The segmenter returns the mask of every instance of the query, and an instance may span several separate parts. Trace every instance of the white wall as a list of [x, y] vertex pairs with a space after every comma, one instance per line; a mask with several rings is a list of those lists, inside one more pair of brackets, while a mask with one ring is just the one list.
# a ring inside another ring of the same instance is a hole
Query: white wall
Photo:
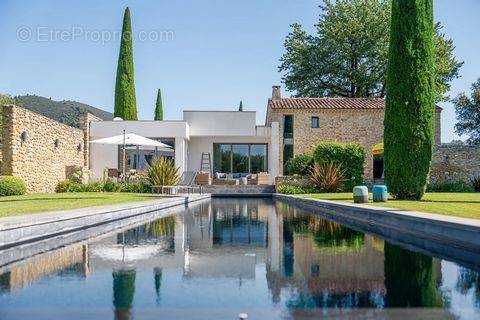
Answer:
[[[201, 157], [202, 152], [210, 152], [213, 167], [213, 143], [268, 143], [268, 170], [273, 179], [278, 173], [278, 156], [279, 150], [278, 123], [272, 123], [272, 127], [255, 126], [255, 112], [196, 112], [184, 111], [185, 121], [140, 121], [95, 121], [91, 123], [91, 140], [122, 134], [124, 129], [129, 133], [134, 133], [147, 137], [154, 138], [158, 137], [175, 138], [175, 165], [180, 168], [180, 172], [187, 171], [200, 171]], [[90, 167], [96, 179], [102, 178], [103, 171], [106, 166], [113, 168], [118, 167], [118, 155], [117, 146], [91, 144], [90, 155]]]
[[126, 133], [134, 133], [149, 138], [161, 137], [166, 138], [174, 138], [179, 137], [188, 138], [189, 132], [188, 124], [183, 121], [140, 121], [91, 121], [91, 131], [90, 135], [95, 139], [123, 134], [123, 130], [126, 130]]
[[186, 161], [185, 162], [187, 151], [187, 147], [185, 139], [181, 138], [176, 138], [175, 141], [175, 158], [174, 156], [175, 162], [175, 166], [179, 168], [179, 174], [181, 174], [185, 171], [187, 170]]
[[104, 171], [105, 167], [112, 168], [118, 168], [118, 146], [94, 144], [90, 144], [90, 157], [89, 161], [90, 169], [93, 175], [93, 179], [97, 180], [102, 178]]
[[184, 120], [190, 125], [190, 136], [256, 136], [256, 113], [244, 111], [243, 112], [235, 111], [184, 111], [183, 116]]
[[[128, 133], [133, 133], [150, 138], [175, 138], [175, 163], [180, 168], [180, 172], [184, 171], [186, 167], [185, 163], [186, 151], [186, 146], [184, 140], [189, 138], [189, 127], [187, 123], [183, 121], [143, 121], [91, 121], [90, 141], [91, 140], [123, 134], [123, 129]], [[90, 144], [90, 170], [92, 171], [94, 179], [99, 179], [103, 177], [103, 172], [105, 167], [114, 168], [118, 168], [118, 147], [106, 145]]]

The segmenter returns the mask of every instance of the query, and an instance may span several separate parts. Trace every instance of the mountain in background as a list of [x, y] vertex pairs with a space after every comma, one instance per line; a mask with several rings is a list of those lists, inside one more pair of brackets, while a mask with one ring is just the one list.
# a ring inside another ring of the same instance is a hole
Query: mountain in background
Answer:
[[33, 95], [26, 95], [24, 96], [17, 96], [13, 98], [16, 104], [27, 109], [62, 123], [75, 127], [79, 127], [79, 115], [83, 113], [88, 112], [103, 120], [113, 120], [113, 114], [89, 105], [82, 103], [68, 100], [60, 101], [55, 101], [49, 98]]

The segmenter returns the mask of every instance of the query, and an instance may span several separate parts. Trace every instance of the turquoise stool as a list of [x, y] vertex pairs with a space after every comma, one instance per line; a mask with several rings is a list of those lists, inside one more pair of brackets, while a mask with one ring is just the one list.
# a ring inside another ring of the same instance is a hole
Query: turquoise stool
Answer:
[[376, 202], [387, 202], [388, 200], [388, 191], [386, 186], [384, 185], [376, 185], [372, 187], [373, 201]]
[[365, 186], [355, 186], [353, 189], [353, 193], [354, 203], [367, 203], [368, 201], [368, 188]]

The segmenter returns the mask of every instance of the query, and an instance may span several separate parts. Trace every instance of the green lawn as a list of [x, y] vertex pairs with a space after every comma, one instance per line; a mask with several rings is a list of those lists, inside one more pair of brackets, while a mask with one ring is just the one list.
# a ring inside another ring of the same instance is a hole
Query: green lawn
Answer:
[[[427, 193], [421, 201], [394, 200], [390, 199], [387, 203], [376, 203], [370, 202], [369, 205], [381, 206], [401, 209], [405, 210], [426, 212], [470, 218], [480, 219], [480, 193]], [[329, 194], [313, 194], [301, 195], [299, 196], [317, 199], [353, 202], [351, 193], [331, 193]]]
[[35, 213], [48, 211], [65, 210], [85, 207], [107, 205], [118, 204], [148, 200], [158, 198], [158, 196], [147, 194], [119, 193], [62, 193], [58, 194], [36, 194], [17, 196], [0, 197], [0, 217], [19, 215], [30, 213]]

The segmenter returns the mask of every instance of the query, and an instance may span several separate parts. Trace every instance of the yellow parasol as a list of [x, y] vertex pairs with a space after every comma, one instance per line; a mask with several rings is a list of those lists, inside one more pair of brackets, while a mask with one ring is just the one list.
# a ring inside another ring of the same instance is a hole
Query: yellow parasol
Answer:
[[373, 155], [379, 155], [383, 153], [384, 151], [384, 144], [382, 143], [378, 143], [380, 144], [375, 145], [373, 149], [372, 150]]

